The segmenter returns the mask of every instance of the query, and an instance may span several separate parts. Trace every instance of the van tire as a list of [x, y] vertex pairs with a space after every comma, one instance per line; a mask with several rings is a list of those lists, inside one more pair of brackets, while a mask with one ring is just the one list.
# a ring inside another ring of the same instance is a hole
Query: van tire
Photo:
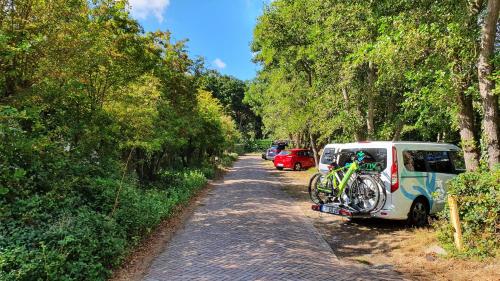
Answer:
[[417, 197], [413, 202], [410, 208], [410, 210], [408, 214], [408, 219], [407, 221], [410, 226], [421, 227], [422, 227], [428, 224], [429, 210], [429, 204], [426, 198], [422, 197]]

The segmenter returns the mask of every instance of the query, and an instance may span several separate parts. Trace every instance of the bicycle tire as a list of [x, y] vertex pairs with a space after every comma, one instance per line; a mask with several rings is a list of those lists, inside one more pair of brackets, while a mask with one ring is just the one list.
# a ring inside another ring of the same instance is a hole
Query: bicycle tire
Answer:
[[350, 200], [350, 206], [356, 210], [363, 213], [372, 213], [382, 208], [385, 203], [386, 197], [385, 189], [381, 187], [381, 185], [374, 176], [367, 175], [357, 175], [356, 179], [353, 183], [349, 188], [349, 192], [348, 196]]
[[377, 182], [380, 194], [380, 200], [378, 204], [374, 209], [369, 212], [374, 213], [378, 212], [384, 207], [387, 200], [387, 192], [385, 186], [385, 185], [380, 178], [380, 176], [378, 175], [371, 175], [372, 178]]
[[315, 173], [311, 178], [309, 182], [308, 190], [311, 201], [316, 204], [322, 204], [327, 203], [327, 200], [321, 199], [323, 198], [318, 197], [318, 194], [323, 192], [318, 191], [316, 187], [317, 187], [318, 182], [321, 178], [324, 175], [320, 173]]

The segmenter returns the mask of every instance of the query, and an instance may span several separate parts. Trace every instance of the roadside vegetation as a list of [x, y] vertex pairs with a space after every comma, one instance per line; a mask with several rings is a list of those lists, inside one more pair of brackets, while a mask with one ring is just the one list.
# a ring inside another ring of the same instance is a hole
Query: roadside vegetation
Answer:
[[[265, 128], [264, 133], [277, 138], [291, 139], [298, 147], [311, 147], [315, 154], [317, 164], [319, 149], [328, 143], [374, 140], [396, 140], [447, 142], [459, 145], [462, 149], [468, 173], [462, 175], [450, 184], [450, 193], [458, 195], [460, 212], [467, 246], [462, 256], [498, 256], [499, 238], [498, 196], [500, 183], [496, 166], [500, 162], [498, 101], [500, 72], [500, 62], [498, 22], [500, 5], [499, 0], [477, 1], [414, 1], [276, 0], [268, 5], [256, 24], [252, 46], [255, 61], [261, 65], [257, 78], [251, 83], [245, 99], [262, 119]], [[440, 230], [441, 241], [450, 249], [452, 241], [452, 229], [447, 220], [447, 214], [443, 214]]]
[[441, 215], [444, 220], [437, 222], [439, 239], [452, 254], [459, 257], [477, 257], [482, 258], [493, 257], [500, 258], [500, 235], [499, 231], [500, 213], [500, 165], [490, 171], [478, 171], [461, 174], [450, 183], [448, 191], [450, 195], [455, 195], [458, 202], [464, 241], [464, 251], [457, 251], [454, 244], [453, 235], [454, 231], [452, 226], [449, 222], [449, 210], [446, 208]]
[[144, 32], [141, 26], [130, 17], [125, 1], [100, 0], [96, 1], [79, 0], [23, 1], [0, 0], [0, 280], [105, 280], [135, 246], [162, 221], [170, 216], [175, 207], [186, 202], [214, 176], [218, 167], [230, 165], [235, 159], [234, 146], [244, 137], [258, 134], [259, 122], [250, 108], [242, 103], [246, 86], [241, 80], [205, 69], [202, 58], [190, 58], [184, 41], [172, 42], [169, 32]]

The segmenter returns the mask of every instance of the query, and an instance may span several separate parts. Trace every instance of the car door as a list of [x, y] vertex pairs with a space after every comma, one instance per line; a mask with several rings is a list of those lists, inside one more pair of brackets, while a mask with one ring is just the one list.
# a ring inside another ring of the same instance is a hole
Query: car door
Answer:
[[449, 151], [427, 151], [427, 162], [430, 176], [433, 181], [434, 187], [432, 191], [433, 199], [433, 205], [431, 211], [431, 213], [441, 210], [445, 206], [446, 190], [446, 186], [449, 180], [450, 180], [456, 176], [455, 168], [453, 166]]
[[402, 164], [399, 170], [400, 183], [399, 184], [399, 191], [404, 196], [399, 198], [405, 202], [396, 200], [395, 204], [407, 206], [409, 208], [416, 197], [423, 195], [427, 198], [432, 206], [432, 194], [428, 191], [434, 189], [434, 176], [429, 175], [428, 168], [426, 161], [426, 151], [412, 148], [402, 150]]
[[313, 152], [314, 151], [307, 151], [308, 167], [315, 167], [316, 164], [314, 159]]
[[300, 163], [303, 168], [306, 164], [304, 160], [305, 160], [304, 153], [304, 151], [297, 151], [296, 155], [293, 162], [295, 163], [292, 163], [293, 165], [298, 162]]

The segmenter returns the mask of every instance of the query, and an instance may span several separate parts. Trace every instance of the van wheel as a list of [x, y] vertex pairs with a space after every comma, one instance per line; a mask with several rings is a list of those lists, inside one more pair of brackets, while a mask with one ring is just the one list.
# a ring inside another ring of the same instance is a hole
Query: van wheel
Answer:
[[298, 162], [294, 165], [294, 170], [296, 171], [300, 171], [302, 168], [301, 164], [302, 163]]
[[410, 211], [408, 215], [408, 224], [412, 226], [421, 227], [427, 225], [428, 221], [429, 211], [429, 206], [427, 200], [424, 199], [420, 197], [420, 198], [415, 199], [411, 206]]

